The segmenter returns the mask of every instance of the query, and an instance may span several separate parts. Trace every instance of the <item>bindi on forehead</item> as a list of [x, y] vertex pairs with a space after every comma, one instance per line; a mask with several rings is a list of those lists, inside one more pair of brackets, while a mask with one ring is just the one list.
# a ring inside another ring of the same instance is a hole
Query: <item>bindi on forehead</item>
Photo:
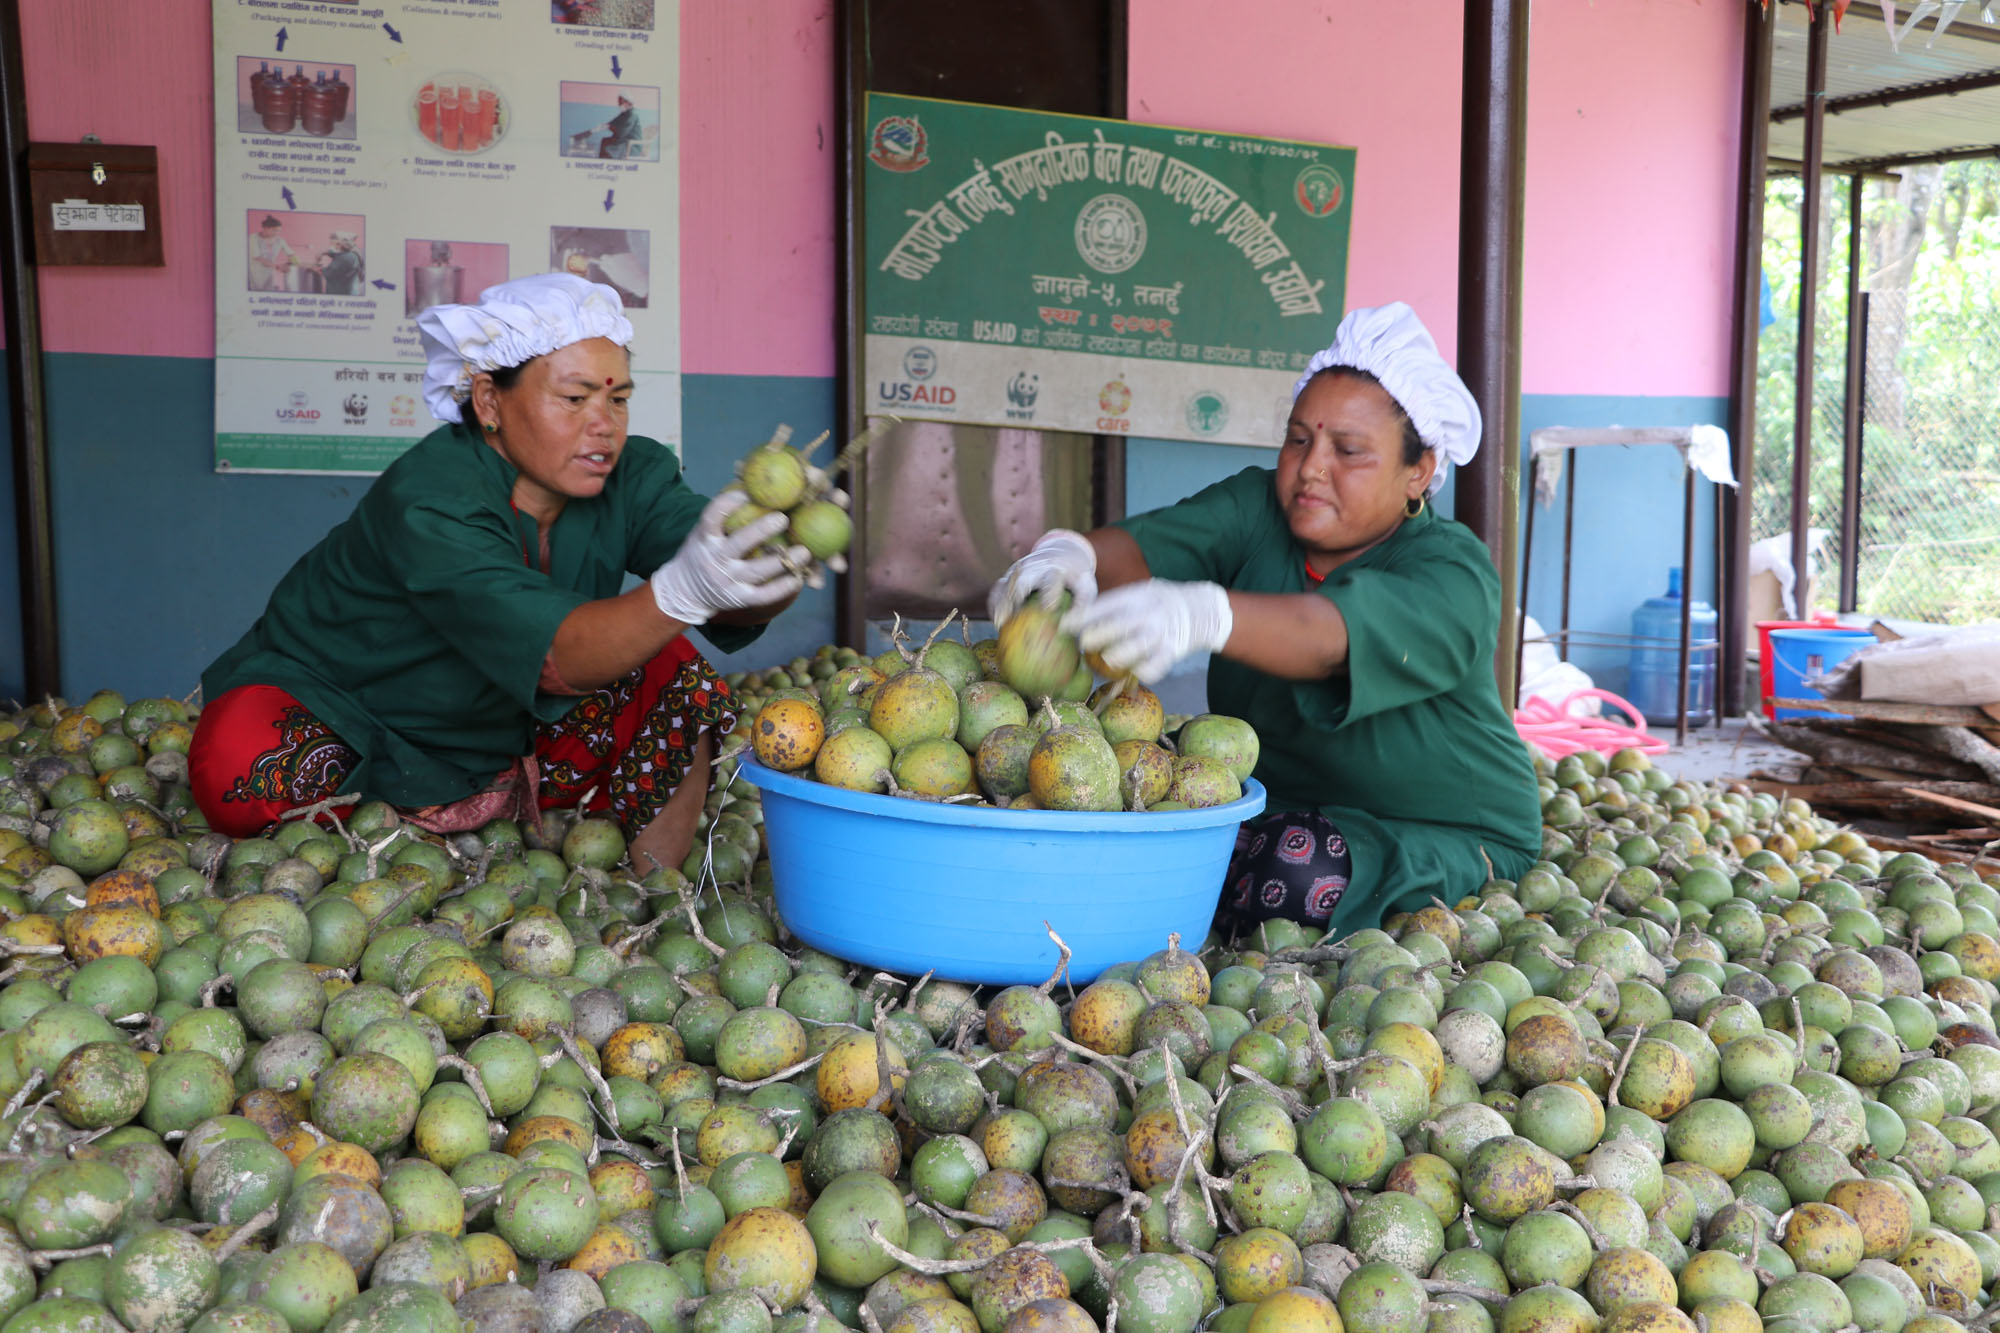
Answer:
[[614, 385], [615, 381], [614, 377], [607, 377], [605, 381], [606, 388]]

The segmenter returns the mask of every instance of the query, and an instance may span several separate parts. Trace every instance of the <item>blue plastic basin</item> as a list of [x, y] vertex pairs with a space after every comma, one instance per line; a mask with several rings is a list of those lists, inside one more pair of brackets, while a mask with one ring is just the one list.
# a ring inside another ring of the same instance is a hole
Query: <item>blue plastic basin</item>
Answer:
[[1180, 812], [1106, 814], [982, 809], [848, 791], [765, 768], [744, 757], [740, 774], [763, 791], [763, 811], [778, 910], [790, 931], [813, 948], [872, 967], [970, 982], [1039, 983], [1050, 975], [1060, 955], [1043, 927], [1046, 920], [1073, 950], [1069, 972], [1086, 982], [1120, 961], [1135, 961], [1166, 946], [1168, 934], [1178, 932], [1186, 948], [1199, 947], [1217, 907], [1239, 824], [1264, 809], [1265, 789], [1252, 779], [1239, 800], [1220, 807]]
[[[1777, 698], [1822, 698], [1822, 692], [1805, 684], [1806, 678], [1818, 676], [1877, 640], [1869, 630], [1828, 627], [1775, 629], [1769, 635], [1773, 659], [1773, 695]], [[1777, 708], [1774, 715], [1780, 720], [1795, 718], [1843, 719], [1848, 715], [1810, 710]]]

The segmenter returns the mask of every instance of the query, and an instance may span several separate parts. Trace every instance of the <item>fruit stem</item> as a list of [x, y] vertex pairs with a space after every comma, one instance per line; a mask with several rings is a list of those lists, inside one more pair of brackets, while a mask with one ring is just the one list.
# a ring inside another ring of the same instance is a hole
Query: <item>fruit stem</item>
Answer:
[[591, 1087], [602, 1100], [599, 1113], [615, 1134], [622, 1134], [622, 1128], [608, 1084], [599, 1071], [584, 1059], [568, 1027], [557, 1025], [551, 1028], [565, 1054], [580, 1067]]
[[477, 1067], [462, 1057], [450, 1054], [438, 1058], [438, 1064], [458, 1070], [468, 1085], [474, 1092], [489, 1118], [495, 1117], [495, 1113]]
[[37, 1268], [51, 1268], [57, 1263], [72, 1259], [105, 1256], [113, 1254], [113, 1247], [106, 1243], [75, 1248], [33, 1251], [28, 1256], [32, 1265]]
[[242, 1225], [217, 1247], [214, 1253], [215, 1262], [219, 1265], [277, 1220], [281, 1204], [274, 1201]]
[[4, 1110], [0, 1110], [0, 1118], [11, 1119], [21, 1108], [43, 1080], [44, 1072], [39, 1066], [33, 1070], [25, 1083], [5, 1104]]
[[1556, 1200], [1549, 1205], [1549, 1210], [1571, 1217], [1580, 1225], [1596, 1251], [1600, 1253], [1611, 1247], [1606, 1237], [1578, 1207], [1568, 1201]]
[[1618, 1094], [1619, 1089], [1639, 1040], [1638, 1036], [1634, 1035], [1628, 1039], [1608, 1088], [1607, 1101], [1612, 1106], [1619, 1106]]
[[749, 1092], [777, 1083], [785, 1081], [818, 1065], [824, 1057], [823, 1052], [762, 1079], [747, 1082], [723, 1077], [716, 1078], [717, 1086], [731, 1090]]
[[1072, 954], [1071, 949], [1045, 918], [1044, 923], [1045, 931], [1058, 947], [1060, 954], [1056, 967], [1047, 980], [1037, 987], [1037, 994], [1044, 996], [1050, 995], [1058, 980], [1066, 973]]
[[922, 666], [932, 646], [959, 614], [958, 608], [952, 608], [928, 636], [914, 659], [915, 665]]
[[1303, 1117], [1308, 1109], [1303, 1099], [1290, 1089], [1282, 1087], [1244, 1066], [1233, 1064], [1228, 1067], [1230, 1073], [1272, 1094], [1295, 1120]]
[[1068, 1051], [1090, 1062], [1100, 1064], [1108, 1070], [1122, 1082], [1133, 1096], [1137, 1095], [1138, 1083], [1119, 1060], [1074, 1041], [1057, 1033], [1048, 1033], [1054, 1047]]

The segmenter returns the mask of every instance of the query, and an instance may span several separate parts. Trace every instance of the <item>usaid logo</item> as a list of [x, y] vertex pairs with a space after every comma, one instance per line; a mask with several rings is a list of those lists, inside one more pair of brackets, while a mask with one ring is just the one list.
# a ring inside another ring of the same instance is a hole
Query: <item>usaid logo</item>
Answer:
[[878, 402], [884, 406], [927, 407], [934, 409], [954, 406], [957, 392], [951, 385], [930, 382], [940, 368], [935, 350], [922, 344], [908, 348], [902, 360], [902, 369], [906, 380], [884, 380], [878, 382]]
[[310, 406], [308, 397], [303, 391], [295, 390], [290, 393], [287, 406], [276, 409], [276, 419], [282, 422], [294, 422], [315, 421], [319, 419], [320, 412]]

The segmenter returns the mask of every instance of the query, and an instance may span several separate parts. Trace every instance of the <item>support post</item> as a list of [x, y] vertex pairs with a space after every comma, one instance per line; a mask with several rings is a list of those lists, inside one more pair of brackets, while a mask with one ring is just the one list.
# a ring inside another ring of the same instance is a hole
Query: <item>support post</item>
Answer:
[[1839, 610], [1844, 613], [1856, 611], [1858, 599], [1859, 525], [1865, 397], [1868, 296], [1862, 284], [1865, 178], [1860, 172], [1850, 177], [1847, 297], [1847, 350], [1843, 423], [1843, 459], [1840, 526]]
[[1796, 610], [1801, 618], [1808, 616], [1807, 563], [1810, 548], [1812, 431], [1814, 411], [1815, 336], [1823, 164], [1826, 78], [1831, 16], [1829, 7], [1816, 12], [1810, 21], [1802, 172], [1800, 281], [1795, 386], [1794, 447], [1792, 466], [1791, 532]]
[[1747, 665], [1751, 631], [1747, 615], [1749, 549], [1753, 536], [1752, 484], [1757, 436], [1758, 345], [1760, 333], [1763, 222], [1773, 40], [1776, 20], [1774, 10], [1746, 3], [1742, 7], [1744, 26], [1732, 319], [1730, 429], [1734, 473], [1739, 483], [1722, 507], [1719, 649], [1719, 707], [1733, 717], [1746, 711]]
[[[863, 341], [863, 271], [860, 263], [862, 207], [857, 184], [862, 176], [867, 40], [867, 0], [834, 0], [834, 26], [841, 53], [836, 70], [840, 146], [835, 161], [836, 296], [835, 321], [836, 374], [834, 387], [836, 432], [843, 438], [854, 438], [867, 426], [861, 364]], [[845, 485], [851, 496], [854, 535], [847, 572], [835, 578], [835, 642], [865, 646], [866, 566], [868, 519], [867, 459], [858, 459]]]
[[0, 325], [4, 330], [20, 582], [25, 691], [30, 698], [60, 693], [60, 668], [55, 589], [52, 511], [45, 415], [38, 281], [33, 254], [33, 222], [26, 163], [28, 131], [18, 0], [0, 0], [0, 129], [4, 129], [7, 156], [0, 178]]
[[1495, 668], [1503, 700], [1511, 709], [1517, 694], [1513, 660], [1520, 610], [1517, 604], [1520, 423], [1519, 361], [1529, 13], [1526, 0], [1465, 0], [1464, 18], [1457, 334], [1457, 368], [1480, 407], [1484, 431], [1479, 452], [1457, 475], [1455, 512], [1489, 547], [1501, 581], [1500, 629]]

